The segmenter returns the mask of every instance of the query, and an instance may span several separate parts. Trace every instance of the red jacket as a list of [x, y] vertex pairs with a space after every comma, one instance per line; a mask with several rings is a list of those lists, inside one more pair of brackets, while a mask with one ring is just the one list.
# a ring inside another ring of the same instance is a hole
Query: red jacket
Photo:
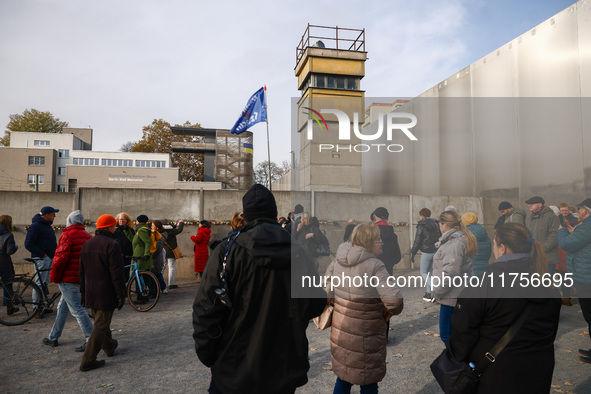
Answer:
[[194, 257], [195, 265], [195, 272], [203, 272], [204, 270], [209, 256], [208, 245], [210, 238], [211, 229], [204, 227], [200, 227], [196, 235], [197, 236], [191, 236], [191, 240], [195, 243]]
[[84, 230], [84, 225], [80, 224], [74, 224], [65, 228], [59, 239], [58, 245], [55, 254], [50, 274], [50, 281], [54, 283], [59, 283], [63, 282], [70, 283], [79, 284], [80, 280], [79, 275], [79, 267], [80, 251], [84, 243], [89, 240], [93, 236]]

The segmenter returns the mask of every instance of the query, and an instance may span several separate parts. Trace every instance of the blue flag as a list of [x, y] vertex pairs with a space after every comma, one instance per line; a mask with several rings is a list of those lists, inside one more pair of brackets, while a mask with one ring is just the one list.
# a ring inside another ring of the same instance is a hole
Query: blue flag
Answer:
[[231, 129], [231, 133], [239, 134], [245, 131], [254, 124], [261, 122], [266, 121], [267, 117], [265, 105], [265, 88], [261, 88], [250, 98], [236, 123]]

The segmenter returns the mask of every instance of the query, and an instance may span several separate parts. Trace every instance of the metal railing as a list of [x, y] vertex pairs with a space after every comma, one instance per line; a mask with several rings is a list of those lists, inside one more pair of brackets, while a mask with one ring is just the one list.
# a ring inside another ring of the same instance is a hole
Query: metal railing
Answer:
[[[339, 49], [353, 51], [360, 51], [365, 52], [365, 29], [355, 29], [314, 25], [308, 24], [308, 25], [296, 49], [296, 64], [298, 63], [307, 47], [311, 46], [310, 43], [312, 40], [312, 46], [317, 45], [319, 40], [325, 45], [324, 40], [333, 45], [324, 47], [331, 49]], [[321, 32], [315, 33], [319, 30]]]

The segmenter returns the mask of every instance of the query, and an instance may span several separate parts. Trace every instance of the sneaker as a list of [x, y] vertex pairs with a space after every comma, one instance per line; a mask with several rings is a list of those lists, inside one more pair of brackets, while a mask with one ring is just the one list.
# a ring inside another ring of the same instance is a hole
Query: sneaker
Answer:
[[434, 300], [434, 299], [431, 294], [432, 293], [425, 293], [423, 297], [423, 300], [429, 302], [433, 302]]
[[580, 354], [587, 357], [591, 357], [591, 349], [587, 350], [583, 349], [579, 349], [579, 354]]
[[85, 342], [82, 346], [76, 347], [75, 350], [77, 352], [84, 352], [86, 348], [87, 343]]
[[168, 286], [168, 289], [176, 289], [179, 287], [176, 285], [172, 285]]
[[164, 289], [163, 291], [162, 289], [162, 294], [168, 294], [168, 289]]
[[113, 340], [114, 342], [114, 347], [111, 351], [107, 352], [105, 349], [105, 354], [109, 357], [113, 357], [118, 346], [118, 342], [117, 340]]
[[99, 368], [105, 365], [105, 361], [103, 360], [95, 360], [95, 361], [87, 365], [83, 366], [81, 364], [80, 369], [80, 371], [84, 372]]
[[581, 356], [579, 357], [580, 361], [581, 361], [585, 363], [591, 364], [591, 357], [587, 356]]
[[44, 338], [43, 340], [43, 344], [53, 347], [55, 347], [59, 346], [57, 339], [55, 340], [51, 340], [48, 338]]

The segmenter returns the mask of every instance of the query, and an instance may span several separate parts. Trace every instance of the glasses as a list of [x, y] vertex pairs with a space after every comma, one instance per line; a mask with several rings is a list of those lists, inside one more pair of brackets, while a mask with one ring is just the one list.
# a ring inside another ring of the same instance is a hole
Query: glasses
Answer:
[[383, 244], [383, 242], [380, 238], [379, 240], [374, 241], [374, 243], [381, 244]]

